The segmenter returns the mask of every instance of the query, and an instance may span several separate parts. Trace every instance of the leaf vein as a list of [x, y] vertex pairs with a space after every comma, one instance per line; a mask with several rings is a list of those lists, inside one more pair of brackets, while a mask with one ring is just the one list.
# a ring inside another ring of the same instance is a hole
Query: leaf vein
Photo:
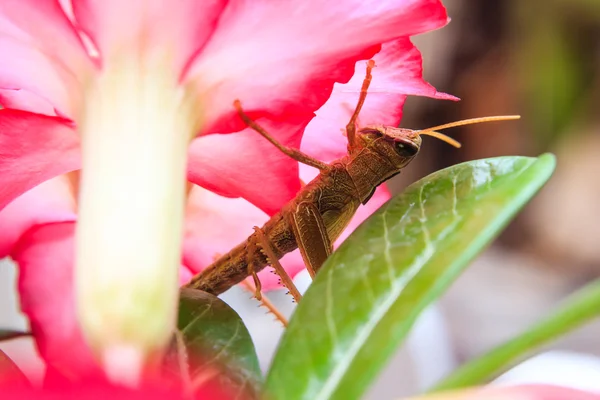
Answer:
[[328, 270], [326, 290], [326, 320], [329, 332], [332, 338], [333, 344], [335, 344], [338, 342], [338, 338], [337, 329], [333, 317], [333, 307], [332, 284], [332, 277], [334, 269], [332, 268]]

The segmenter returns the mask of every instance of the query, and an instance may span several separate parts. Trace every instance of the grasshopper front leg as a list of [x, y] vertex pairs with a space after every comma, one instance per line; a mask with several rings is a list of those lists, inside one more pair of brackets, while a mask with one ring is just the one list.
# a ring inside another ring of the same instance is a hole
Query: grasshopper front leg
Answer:
[[297, 149], [292, 148], [282, 145], [263, 128], [246, 114], [241, 107], [241, 102], [238, 100], [234, 100], [234, 105], [240, 117], [247, 125], [258, 133], [271, 143], [282, 152], [291, 158], [306, 165], [316, 168], [322, 171], [328, 170], [329, 166], [325, 163], [306, 154]]

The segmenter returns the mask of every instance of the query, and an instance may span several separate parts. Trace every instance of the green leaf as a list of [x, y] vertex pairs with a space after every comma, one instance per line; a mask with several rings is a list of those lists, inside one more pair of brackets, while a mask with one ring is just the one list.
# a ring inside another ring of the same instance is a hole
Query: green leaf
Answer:
[[545, 344], [586, 323], [600, 315], [600, 278], [572, 295], [552, 314], [535, 325], [527, 331], [500, 345], [484, 355], [462, 366], [435, 386], [432, 391], [446, 390], [484, 383], [496, 377], [524, 358], [536, 349]]
[[27, 332], [20, 331], [9, 329], [0, 329], [0, 341], [10, 340], [15, 338], [31, 336], [31, 334]]
[[472, 260], [502, 229], [525, 203], [537, 192], [550, 177], [555, 167], [555, 157], [548, 154], [537, 158], [505, 157], [468, 162], [437, 172], [410, 186], [404, 193], [393, 198], [357, 229], [327, 261], [300, 303], [282, 339], [266, 381], [266, 392], [275, 399], [352, 399], [360, 397], [405, 337], [422, 310], [439, 297]]
[[166, 366], [175, 374], [182, 377], [193, 391], [202, 389], [200, 385], [216, 379], [219, 385], [238, 391], [240, 398], [257, 397], [262, 379], [261, 373], [255, 349], [248, 331], [238, 314], [220, 299], [210, 294], [195, 289], [182, 289], [180, 297], [178, 327], [176, 338], [170, 351], [166, 358]]

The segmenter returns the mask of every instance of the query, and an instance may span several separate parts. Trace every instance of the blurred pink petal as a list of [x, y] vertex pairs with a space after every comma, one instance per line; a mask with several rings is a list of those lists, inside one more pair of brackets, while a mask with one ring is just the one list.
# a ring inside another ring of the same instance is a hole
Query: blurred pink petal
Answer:
[[174, 400], [222, 400], [245, 399], [251, 398], [249, 393], [240, 392], [240, 388], [225, 385], [224, 380], [220, 381], [216, 378], [205, 381], [196, 387], [192, 393], [182, 388], [180, 383], [168, 378], [160, 378], [146, 379], [135, 389], [112, 385], [100, 377], [95, 376], [76, 382], [69, 382], [59, 377], [59, 379], [52, 379], [42, 388], [19, 385], [15, 380], [4, 382], [0, 381], [0, 390], [3, 400], [107, 400], [161, 400], [165, 399]]
[[51, 223], [34, 226], [23, 235], [12, 256], [19, 266], [19, 274], [18, 287], [20, 295], [22, 311], [28, 316], [39, 353], [49, 366], [58, 370], [67, 377], [80, 377], [97, 373], [96, 363], [88, 347], [85, 343], [75, 316], [73, 275], [74, 237], [75, 222], [65, 222], [63, 223]]
[[[293, 198], [300, 188], [300, 181], [298, 177], [298, 163], [283, 153], [252, 129], [247, 128], [241, 132], [225, 135], [209, 135], [196, 138], [190, 146], [188, 168], [188, 180], [223, 196], [230, 197], [242, 197], [269, 214], [274, 214], [288, 201]], [[304, 127], [308, 121], [303, 122], [286, 121], [275, 123], [266, 119], [258, 121], [269, 133], [277, 136], [280, 143], [293, 148], [298, 148]]]
[[44, 98], [34, 94], [27, 90], [23, 89], [0, 89], [0, 105], [5, 108], [19, 110], [28, 111], [34, 113], [50, 116], [56, 116], [56, 111], [52, 103]]
[[80, 102], [82, 79], [93, 71], [93, 64], [83, 46], [79, 36], [57, 1], [51, 0], [5, 0], [0, 3], [0, 53], [4, 55], [0, 68], [0, 89], [23, 89], [51, 103], [63, 115], [73, 115]]
[[0, 113], [0, 210], [16, 197], [28, 190], [51, 178], [80, 168], [79, 139], [72, 128], [61, 118], [50, 117], [17, 110], [3, 109]]
[[[253, 232], [253, 226], [261, 226], [269, 219], [268, 215], [244, 199], [238, 198], [226, 198], [196, 186], [191, 190], [186, 215], [186, 225], [183, 256], [183, 264], [189, 269], [192, 274], [196, 274], [214, 262], [214, 260], [230, 251], [234, 247], [248, 238]], [[283, 261], [287, 271], [294, 276], [305, 267], [298, 251], [284, 257]], [[264, 290], [280, 289], [279, 278], [269, 268], [259, 273]], [[290, 264], [284, 260], [291, 260]]]
[[182, 70], [192, 55], [201, 49], [212, 34], [226, 4], [227, 0], [179, 0], [175, 2], [160, 0], [101, 0], [72, 0], [74, 15], [81, 27], [91, 38], [103, 57], [120, 52], [127, 52], [133, 49], [148, 58], [169, 56], [175, 70]]
[[1, 350], [0, 351], [0, 392], [2, 389], [2, 387], [10, 386], [20, 390], [30, 387], [30, 383], [26, 376], [10, 357]]
[[0, 224], [3, 228], [0, 232], [0, 259], [9, 256], [13, 251], [16, 244], [26, 233], [30, 229], [38, 225], [66, 222], [75, 222], [77, 217], [75, 211], [75, 202], [70, 184], [65, 177], [58, 177], [45, 182], [24, 194], [0, 211]]
[[549, 385], [521, 385], [523, 386], [500, 387], [488, 387], [473, 389], [468, 389], [437, 393], [432, 395], [411, 398], [411, 400], [596, 400], [600, 399], [600, 394], [565, 387]]
[[193, 273], [198, 273], [220, 256], [224, 254], [243, 241], [253, 232], [253, 226], [260, 226], [269, 219], [268, 215], [243, 199], [225, 198], [195, 185], [190, 193], [186, 213], [186, 218], [183, 262]]
[[445, 9], [439, 0], [351, 0], [339, 2], [325, 2], [314, 0], [294, 0], [277, 2], [240, 0], [230, 2], [222, 16], [217, 29], [206, 46], [190, 66], [186, 80], [206, 88], [207, 95], [211, 100], [206, 111], [207, 119], [205, 128], [206, 132], [226, 132], [239, 129], [241, 121], [234, 117], [234, 111], [231, 107], [232, 97], [240, 99], [246, 111], [255, 118], [266, 117], [283, 121], [293, 115], [309, 114], [321, 106], [330, 95], [334, 82], [347, 82], [354, 74], [354, 65], [357, 60], [370, 58], [379, 51], [381, 43], [401, 37], [413, 35], [438, 28], [446, 24], [448, 20]]
[[[327, 98], [334, 82], [348, 80], [353, 72], [355, 57], [366, 58], [377, 51], [382, 41], [440, 27], [447, 22], [445, 10], [438, 0], [397, 0], [384, 2], [331, 5], [315, 14], [306, 2], [267, 3], [232, 1], [222, 14], [225, 2], [213, 1], [200, 7], [191, 0], [179, 2], [176, 8], [167, 2], [156, 0], [150, 2], [132, 1], [125, 6], [116, 1], [97, 2], [74, 0], [72, 21], [90, 36], [102, 54], [137, 44], [141, 53], [168, 48], [178, 60], [176, 64], [183, 68], [184, 61], [198, 51], [187, 74], [189, 79], [201, 79], [196, 83], [211, 100], [207, 111], [209, 118], [240, 122], [237, 118], [232, 118], [231, 100], [246, 92], [255, 97], [243, 99], [247, 112], [256, 114], [256, 100], [264, 101], [259, 108], [268, 118], [280, 120], [272, 124], [274, 136], [292, 145], [299, 140], [301, 128], [310, 118], [312, 112]], [[55, 1], [6, 1], [0, 11], [1, 31], [9, 46], [13, 42], [22, 47], [6, 49], [5, 53], [10, 54], [37, 49], [44, 50], [31, 56], [41, 58], [36, 61], [25, 56], [12, 58], [27, 60], [27, 66], [35, 65], [36, 71], [32, 73], [18, 65], [5, 65], [10, 88], [23, 91], [0, 92], [7, 106], [49, 114], [51, 110], [48, 105], [53, 104], [68, 115], [74, 110], [65, 104], [79, 101], [78, 86], [87, 75], [94, 72], [93, 64], [75, 28]], [[219, 146], [218, 156], [245, 166], [253, 165], [252, 176], [264, 183], [275, 182], [262, 193], [227, 183], [238, 179], [234, 175], [230, 180], [216, 177], [214, 171], [216, 164], [208, 148], [203, 161], [201, 143], [195, 143], [191, 150], [190, 176], [192, 180], [226, 196], [243, 196], [271, 214], [298, 189], [298, 184], [291, 161], [275, 155], [275, 149], [269, 149], [267, 160], [280, 159], [272, 166], [254, 161], [264, 145], [258, 139], [257, 152], [246, 151], [251, 157], [237, 157], [237, 146]], [[56, 89], [42, 89], [25, 84], [21, 79], [40, 76], [40, 82], [56, 85]], [[277, 116], [300, 121], [293, 136]], [[273, 169], [283, 163], [285, 173], [273, 181]], [[227, 98], [220, 113], [211, 109], [222, 98]], [[57, 74], [65, 74], [66, 78], [80, 77], [74, 82], [67, 82]], [[261, 16], [268, 17], [269, 24], [262, 23]], [[54, 95], [62, 87], [67, 89], [60, 95]], [[20, 164], [26, 166], [29, 161], [25, 157]], [[56, 36], [61, 38], [61, 46], [57, 46]], [[286, 63], [284, 68], [277, 67], [277, 63]], [[278, 93], [286, 93], [284, 102]], [[292, 86], [288, 92], [283, 82]], [[231, 170], [240, 171], [237, 164]], [[215, 137], [206, 142], [219, 141]], [[347, 16], [348, 8], [354, 11]], [[273, 59], [265, 58], [269, 53]]]

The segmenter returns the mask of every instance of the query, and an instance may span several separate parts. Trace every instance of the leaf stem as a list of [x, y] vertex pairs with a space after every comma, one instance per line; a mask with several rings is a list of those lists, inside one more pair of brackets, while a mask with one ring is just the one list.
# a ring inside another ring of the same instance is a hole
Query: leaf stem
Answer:
[[539, 347], [550, 342], [588, 322], [600, 314], [600, 278], [587, 285], [565, 300], [554, 313], [540, 321], [528, 330], [495, 348], [482, 356], [467, 363], [435, 385], [429, 392], [434, 392], [465, 387], [484, 383], [496, 377]]

